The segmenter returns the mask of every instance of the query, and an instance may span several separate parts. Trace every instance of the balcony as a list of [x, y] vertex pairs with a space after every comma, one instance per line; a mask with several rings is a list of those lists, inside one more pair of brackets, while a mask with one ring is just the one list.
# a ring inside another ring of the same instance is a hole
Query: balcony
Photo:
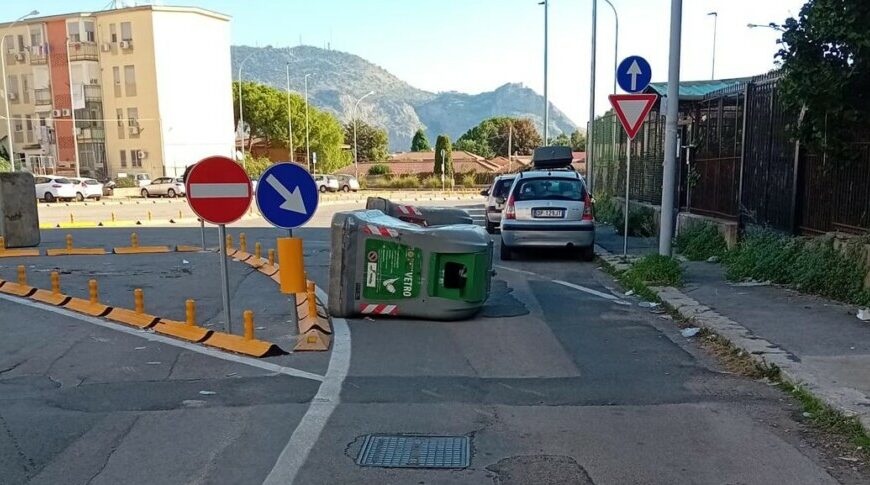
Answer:
[[99, 59], [99, 46], [94, 42], [72, 42], [68, 44], [68, 49], [69, 57], [71, 61], [87, 60], [96, 61]]
[[84, 97], [86, 101], [102, 102], [102, 93], [101, 86], [96, 84], [87, 84], [83, 86], [84, 88]]
[[30, 57], [29, 55], [31, 65], [44, 65], [48, 64], [48, 44], [43, 44], [45, 45], [32, 46], [30, 50]]
[[52, 106], [52, 97], [50, 88], [43, 88], [41, 89], [34, 89], [34, 104], [37, 106]]
[[77, 135], [78, 142], [101, 141], [105, 141], [105, 132], [103, 128], [91, 127], [85, 128], [78, 128]]

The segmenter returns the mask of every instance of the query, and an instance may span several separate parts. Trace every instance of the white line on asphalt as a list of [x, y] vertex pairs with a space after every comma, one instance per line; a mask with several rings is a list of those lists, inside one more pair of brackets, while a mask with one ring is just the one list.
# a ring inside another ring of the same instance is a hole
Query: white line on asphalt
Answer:
[[[329, 418], [339, 404], [341, 388], [350, 366], [351, 348], [350, 331], [346, 321], [341, 318], [332, 318], [333, 331], [333, 347], [327, 371], [316, 395], [279, 456], [273, 468], [264, 481], [264, 485], [292, 484], [319, 438]], [[317, 295], [326, 306], [328, 302], [327, 295], [318, 286]]]
[[574, 289], [596, 296], [600, 297], [621, 305], [631, 305], [630, 303], [616, 296], [598, 291], [587, 287], [560, 280], [556, 280], [550, 279], [536, 273], [531, 272], [499, 265], [494, 265], [495, 268], [536, 277], [547, 280], [553, 283], [568, 287]]
[[249, 196], [250, 186], [243, 183], [190, 183], [190, 198], [236, 198]]
[[322, 382], [325, 380], [324, 376], [293, 368], [281, 366], [275, 364], [233, 354], [229, 354], [203, 346], [177, 340], [151, 332], [126, 327], [111, 323], [97, 318], [79, 314], [57, 307], [41, 303], [0, 294], [0, 299], [19, 304], [51, 312], [88, 323], [142, 338], [151, 341], [158, 342], [227, 361], [234, 362], [289, 376], [303, 378]]

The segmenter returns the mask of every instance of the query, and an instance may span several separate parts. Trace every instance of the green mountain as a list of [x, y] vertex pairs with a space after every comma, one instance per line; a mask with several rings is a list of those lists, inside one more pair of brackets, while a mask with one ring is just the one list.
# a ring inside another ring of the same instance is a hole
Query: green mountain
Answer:
[[[287, 48], [232, 46], [233, 79], [238, 79], [238, 65], [245, 60], [242, 78], [247, 81], [253, 80], [283, 89], [287, 86], [287, 66], [290, 73], [290, 89], [299, 93], [304, 93], [304, 79], [308, 73], [308, 93], [311, 104], [335, 113], [342, 121], [351, 119], [355, 101], [370, 91], [377, 93], [360, 104], [358, 117], [372, 124], [386, 128], [389, 134], [391, 150], [407, 151], [414, 133], [421, 126], [425, 127], [430, 140], [434, 140], [438, 134], [446, 133], [454, 140], [484, 119], [494, 116], [532, 117], [539, 129], [543, 126], [541, 108], [544, 99], [532, 90], [519, 84], [506, 84], [493, 91], [473, 95], [455, 92], [433, 93], [418, 89], [399, 79], [384, 69], [358, 56], [343, 52], [307, 46]], [[577, 126], [551, 103], [550, 114], [550, 136], [573, 131]]]

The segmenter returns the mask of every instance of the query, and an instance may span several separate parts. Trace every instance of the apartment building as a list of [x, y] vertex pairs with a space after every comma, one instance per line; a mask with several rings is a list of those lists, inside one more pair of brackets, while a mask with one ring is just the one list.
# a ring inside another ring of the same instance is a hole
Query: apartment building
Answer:
[[[15, 23], [0, 24], [6, 100], [9, 108], [14, 167], [36, 172], [113, 178], [120, 174], [147, 173], [153, 177], [182, 174], [185, 167], [209, 155], [234, 155], [234, 143], [230, 53], [230, 17], [198, 8], [147, 5], [115, 9], [31, 18]], [[0, 125], [0, 145], [8, 148], [6, 119]]]

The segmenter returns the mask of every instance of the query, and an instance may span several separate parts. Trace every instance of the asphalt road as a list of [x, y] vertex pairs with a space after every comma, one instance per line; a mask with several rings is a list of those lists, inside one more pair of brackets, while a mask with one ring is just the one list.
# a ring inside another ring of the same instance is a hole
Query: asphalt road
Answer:
[[[136, 484], [217, 483], [412, 483], [581, 484], [636, 483], [809, 484], [865, 481], [816, 449], [811, 435], [794, 418], [796, 403], [771, 386], [727, 373], [692, 340], [681, 337], [674, 324], [620, 293], [615, 283], [593, 263], [583, 263], [548, 252], [497, 265], [491, 298], [479, 316], [463, 322], [353, 319], [336, 322], [336, 342], [331, 353], [297, 353], [265, 360], [283, 371], [219, 354], [204, 353], [136, 331], [121, 332], [114, 326], [0, 297], [0, 483]], [[181, 319], [184, 298], [196, 297], [204, 324], [222, 328], [215, 254], [173, 254], [164, 255], [39, 258], [17, 261], [0, 259], [0, 278], [13, 279], [15, 264], [27, 264], [33, 285], [45, 287], [49, 270], [61, 269], [63, 289], [83, 297], [86, 279], [97, 278], [106, 303], [131, 306], [133, 287], [145, 288], [147, 310]], [[450, 470], [361, 467], [355, 463], [366, 436], [373, 433], [470, 436], [470, 467]], [[272, 281], [236, 262], [230, 265], [234, 313], [248, 307], [255, 311], [259, 334], [286, 347], [295, 333], [286, 320], [286, 302]], [[325, 288], [330, 260], [328, 223], [332, 213], [355, 205], [324, 207], [308, 227], [294, 232], [304, 239], [308, 275]], [[45, 247], [61, 247], [65, 232], [73, 232], [77, 245], [125, 245], [131, 230], [43, 231]], [[142, 244], [199, 244], [197, 228], [149, 228], [138, 230]], [[281, 233], [252, 219], [243, 224], [250, 245], [261, 240], [267, 249]], [[452, 202], [479, 217], [481, 207], [468, 202]], [[216, 244], [216, 232], [209, 227], [206, 240]]]

